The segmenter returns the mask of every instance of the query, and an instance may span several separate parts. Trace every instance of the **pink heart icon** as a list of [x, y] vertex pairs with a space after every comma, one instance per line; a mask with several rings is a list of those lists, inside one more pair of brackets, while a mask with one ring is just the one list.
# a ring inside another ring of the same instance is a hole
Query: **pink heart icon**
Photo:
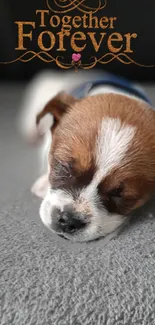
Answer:
[[75, 54], [77, 53], [73, 53], [72, 55], [72, 59], [74, 62], [78, 62], [81, 58], [81, 54], [79, 53]]

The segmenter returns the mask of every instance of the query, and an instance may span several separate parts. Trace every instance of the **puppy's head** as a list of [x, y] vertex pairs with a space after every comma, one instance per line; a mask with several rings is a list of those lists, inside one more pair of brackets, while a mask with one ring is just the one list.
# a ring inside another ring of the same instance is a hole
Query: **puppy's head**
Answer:
[[50, 186], [48, 192], [41, 205], [40, 212], [41, 218], [45, 225], [52, 230], [65, 237], [74, 241], [89, 241], [108, 234], [112, 232], [123, 224], [131, 212], [138, 207], [144, 204], [154, 191], [155, 185], [155, 114], [151, 108], [143, 102], [120, 95], [112, 94], [99, 95], [86, 98], [81, 100], [77, 100], [65, 94], [59, 94], [56, 98], [51, 101], [40, 114], [39, 119], [47, 112], [53, 114], [55, 123], [52, 128], [52, 142], [49, 154], [49, 178]]

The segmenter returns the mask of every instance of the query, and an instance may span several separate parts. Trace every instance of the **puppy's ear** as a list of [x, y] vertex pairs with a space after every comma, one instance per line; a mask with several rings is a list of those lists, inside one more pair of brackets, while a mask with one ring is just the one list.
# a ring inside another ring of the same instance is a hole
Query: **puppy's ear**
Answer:
[[67, 111], [72, 104], [78, 100], [64, 92], [60, 92], [60, 93], [48, 102], [43, 109], [36, 117], [36, 122], [37, 128], [39, 128], [41, 133], [44, 134], [49, 129], [51, 129], [51, 131], [55, 131], [54, 130], [58, 124], [62, 117]]
[[[35, 115], [34, 120], [33, 119], [33, 114], [30, 121], [30, 116], [29, 118], [29, 122], [26, 123], [26, 128], [24, 127], [25, 132], [24, 133], [25, 138], [26, 138], [28, 143], [33, 145], [37, 145], [41, 143], [43, 141], [44, 137], [50, 129], [52, 133], [53, 132], [59, 123], [62, 117], [68, 110], [72, 104], [78, 100], [68, 94], [64, 92], [60, 92], [60, 93], [50, 100], [45, 106], [39, 113]], [[23, 121], [25, 121], [24, 118]]]

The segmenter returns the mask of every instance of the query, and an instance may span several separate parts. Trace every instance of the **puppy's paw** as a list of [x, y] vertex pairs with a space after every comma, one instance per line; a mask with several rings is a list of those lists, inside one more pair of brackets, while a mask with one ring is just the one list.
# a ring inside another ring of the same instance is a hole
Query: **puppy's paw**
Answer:
[[31, 192], [36, 195], [36, 196], [42, 198], [42, 200], [45, 196], [48, 189], [49, 183], [48, 178], [48, 174], [45, 174], [39, 178], [34, 184], [31, 189]]

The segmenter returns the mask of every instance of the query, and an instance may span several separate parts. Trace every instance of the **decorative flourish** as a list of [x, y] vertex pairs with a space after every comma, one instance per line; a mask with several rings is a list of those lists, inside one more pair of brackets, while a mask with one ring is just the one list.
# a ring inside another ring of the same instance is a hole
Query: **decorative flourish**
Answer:
[[46, 63], [50, 63], [56, 61], [56, 59], [51, 56], [51, 55], [46, 52], [42, 51], [38, 52], [38, 53], [34, 51], [28, 51], [24, 53], [24, 54], [17, 58], [11, 61], [7, 62], [0, 62], [0, 64], [10, 64], [14, 63], [18, 61], [25, 63], [26, 63], [32, 60], [37, 57], [38, 58]]
[[110, 52], [106, 54], [99, 58], [95, 57], [95, 56], [90, 58], [90, 62], [88, 63], [82, 63], [81, 56], [80, 52], [79, 54], [74, 53], [72, 56], [72, 60], [69, 64], [64, 62], [64, 57], [58, 56], [55, 59], [53, 56], [46, 52], [42, 51], [38, 52], [38, 53], [34, 51], [28, 51], [19, 57], [11, 61], [7, 62], [0, 62], [0, 64], [10, 64], [14, 63], [18, 61], [26, 63], [31, 61], [32, 60], [37, 57], [39, 59], [46, 63], [50, 63], [55, 62], [58, 67], [65, 69], [69, 69], [74, 68], [76, 72], [80, 68], [84, 70], [86, 70], [91, 69], [95, 67], [97, 63], [103, 64], [104, 65], [109, 63], [115, 60], [117, 60], [122, 63], [127, 65], [134, 64], [141, 67], [150, 68], [155, 67], [155, 64], [149, 65], [142, 64], [135, 61], [126, 54], [122, 53], [116, 54]]
[[[81, 12], [84, 13], [93, 13], [93, 14], [106, 7], [107, 3], [107, 0], [94, 0], [94, 6], [92, 6], [88, 5], [89, 1], [87, 0], [46, 0], [47, 6], [51, 12], [59, 14], [62, 13], [66, 13], [74, 10], [77, 9]], [[49, 3], [52, 2], [52, 4]]]
[[127, 65], [134, 64], [141, 67], [146, 67], [148, 68], [155, 67], [155, 64], [150, 65], [146, 65], [139, 63], [135, 61], [126, 54], [122, 53], [116, 54], [110, 52], [106, 54], [100, 58], [97, 59], [97, 63], [106, 64], [110, 63], [111, 62], [116, 59], [120, 62]]

